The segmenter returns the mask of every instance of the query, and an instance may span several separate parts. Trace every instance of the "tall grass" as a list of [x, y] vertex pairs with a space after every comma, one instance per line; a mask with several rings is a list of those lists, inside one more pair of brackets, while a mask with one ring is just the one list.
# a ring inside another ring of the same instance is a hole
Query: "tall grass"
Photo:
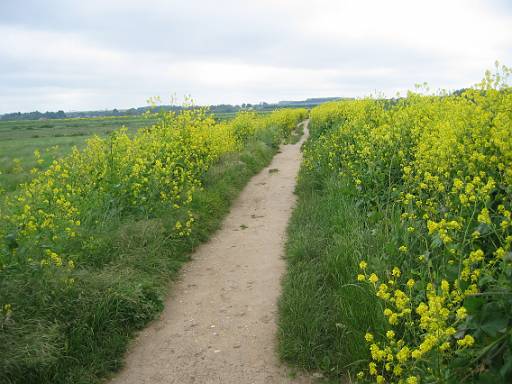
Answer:
[[284, 360], [303, 369], [324, 371], [331, 374], [342, 374], [358, 366], [359, 362], [368, 359], [368, 351], [363, 343], [358, 342], [370, 328], [383, 330], [384, 318], [379, 304], [370, 290], [353, 284], [359, 261], [369, 253], [382, 256], [389, 245], [388, 237], [389, 229], [384, 226], [372, 224], [358, 202], [357, 190], [351, 188], [347, 182], [327, 175], [321, 176], [302, 169], [297, 187], [298, 201], [289, 226], [286, 252], [288, 263], [288, 271], [283, 283], [283, 294], [280, 302], [279, 335], [279, 353]]

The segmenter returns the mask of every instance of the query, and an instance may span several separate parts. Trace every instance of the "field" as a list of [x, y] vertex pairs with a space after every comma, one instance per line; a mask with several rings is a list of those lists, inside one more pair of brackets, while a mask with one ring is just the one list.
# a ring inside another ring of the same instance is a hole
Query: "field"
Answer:
[[[145, 325], [161, 310], [168, 282], [177, 272], [192, 250], [218, 227], [232, 200], [251, 176], [268, 163], [282, 141], [288, 140], [296, 126], [307, 114], [303, 109], [280, 110], [262, 116], [249, 112], [244, 112], [229, 120], [218, 122], [204, 110], [198, 109], [177, 114], [165, 113], [154, 117], [155, 124], [134, 133], [136, 121], [131, 129], [119, 129], [105, 136], [110, 127], [90, 129], [105, 134], [91, 139], [79, 149], [68, 149], [49, 164], [40, 164], [40, 169], [27, 177], [30, 181], [3, 194], [0, 206], [0, 284], [1, 298], [0, 327], [0, 382], [5, 383], [97, 383], [107, 374], [119, 368], [126, 347], [135, 330]], [[52, 144], [56, 138], [48, 134], [45, 143]], [[71, 134], [73, 128], [61, 128]]]
[[[126, 127], [129, 133], [134, 133], [140, 128], [150, 126], [158, 120], [153, 116], [123, 116], [119, 117], [85, 118], [40, 120], [0, 121], [0, 187], [8, 191], [12, 191], [21, 183], [31, 179], [30, 170], [46, 168], [52, 160], [68, 153], [73, 146], [83, 147], [87, 139], [94, 135], [105, 137], [121, 127]], [[214, 116], [217, 121], [227, 120], [234, 117], [235, 113], [223, 113]], [[41, 154], [39, 163], [34, 155], [36, 149]]]
[[[127, 127], [129, 131], [133, 133], [138, 129], [152, 124], [156, 121], [141, 116], [131, 117], [99, 118], [77, 119], [61, 119], [34, 121], [0, 121], [0, 187], [10, 191], [14, 190], [17, 185], [30, 179], [30, 170], [34, 168], [43, 169], [54, 159], [68, 153], [73, 146], [82, 147], [87, 139], [94, 135], [104, 137], [123, 126]], [[36, 149], [40, 152], [42, 161], [40, 165], [34, 156]]]
[[305, 156], [298, 187], [299, 202], [291, 220], [287, 250], [289, 268], [280, 305], [280, 355], [285, 361], [308, 370], [319, 370], [331, 377], [345, 376], [358, 382], [395, 383], [510, 383], [512, 379], [512, 108], [512, 90], [505, 81], [510, 70], [502, 68], [495, 74], [488, 72], [482, 84], [458, 94], [423, 95], [411, 92], [407, 97], [396, 100], [365, 99], [324, 104], [311, 111], [311, 137], [304, 150]]

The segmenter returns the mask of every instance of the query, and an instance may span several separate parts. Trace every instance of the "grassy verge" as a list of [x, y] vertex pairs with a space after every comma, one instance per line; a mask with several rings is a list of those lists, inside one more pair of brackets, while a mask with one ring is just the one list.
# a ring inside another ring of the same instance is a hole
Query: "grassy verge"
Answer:
[[[210, 168], [204, 179], [204, 190], [195, 193], [192, 208], [197, 223], [190, 237], [181, 239], [170, 236], [176, 222], [175, 211], [162, 210], [149, 219], [139, 220], [135, 217], [113, 218], [99, 229], [87, 250], [87, 259], [83, 260], [75, 281], [64, 294], [59, 290], [60, 297], [52, 297], [52, 280], [27, 275], [27, 271], [11, 271], [9, 282], [0, 282], [1, 291], [6, 294], [24, 298], [28, 300], [14, 309], [19, 313], [18, 322], [9, 324], [9, 334], [3, 334], [0, 349], [0, 383], [62, 383], [85, 384], [95, 383], [121, 366], [123, 354], [136, 329], [140, 329], [161, 311], [169, 280], [173, 278], [192, 250], [218, 228], [232, 201], [252, 176], [269, 163], [278, 147], [272, 129], [261, 131], [256, 139], [251, 140], [241, 153], [226, 155], [215, 165]], [[14, 297], [1, 297], [8, 302], [14, 302]]]
[[366, 258], [368, 254], [384, 255], [390, 244], [389, 235], [394, 223], [382, 221], [382, 217], [371, 216], [360, 207], [357, 191], [341, 179], [302, 170], [297, 188], [298, 202], [289, 225], [286, 252], [288, 263], [288, 271], [283, 283], [283, 292], [280, 302], [279, 335], [279, 352], [282, 360], [306, 370], [320, 370], [328, 374], [343, 375], [359, 362], [368, 358], [367, 346], [360, 341], [368, 329], [382, 329], [384, 322], [382, 310], [371, 291], [353, 283], [359, 261]]
[[298, 124], [296, 128], [292, 131], [291, 135], [287, 138], [286, 143], [291, 144], [295, 144], [299, 142], [304, 133], [304, 123], [300, 123], [302, 124]]

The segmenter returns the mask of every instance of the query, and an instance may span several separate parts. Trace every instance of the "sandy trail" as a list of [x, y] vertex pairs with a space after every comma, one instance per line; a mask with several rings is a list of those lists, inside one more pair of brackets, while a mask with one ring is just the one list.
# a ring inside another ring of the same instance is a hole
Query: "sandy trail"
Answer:
[[127, 355], [125, 367], [111, 382], [112, 384], [227, 383], [243, 384], [248, 383], [310, 383], [308, 378], [290, 378], [288, 370], [279, 364], [276, 352], [276, 333], [277, 301], [280, 294], [281, 277], [285, 270], [285, 262], [283, 258], [286, 227], [295, 202], [294, 188], [302, 156], [300, 148], [308, 133], [306, 121], [304, 137], [296, 145], [283, 145], [271, 164], [251, 180], [234, 203], [221, 228], [210, 241], [200, 246], [193, 255], [193, 260], [184, 267], [167, 300], [164, 311], [159, 318], [139, 334]]

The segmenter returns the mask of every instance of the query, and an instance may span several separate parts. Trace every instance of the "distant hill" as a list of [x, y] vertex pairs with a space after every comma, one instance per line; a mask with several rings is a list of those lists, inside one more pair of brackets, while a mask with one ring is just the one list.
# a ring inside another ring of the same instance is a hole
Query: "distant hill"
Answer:
[[[61, 110], [57, 112], [41, 112], [37, 111], [25, 113], [16, 112], [0, 115], [0, 120], [43, 120], [52, 119], [75, 118], [105, 117], [118, 116], [134, 116], [143, 114], [151, 109], [149, 106], [125, 109], [100, 110], [92, 111], [75, 111], [65, 112]], [[340, 97], [328, 97], [326, 98], [311, 98], [301, 101], [280, 101], [277, 103], [269, 103], [263, 102], [256, 104], [248, 104], [244, 103], [240, 105], [221, 104], [208, 106], [212, 113], [222, 114], [223, 113], [232, 113], [246, 109], [258, 111], [265, 111], [272, 110], [276, 108], [297, 107], [312, 107], [328, 101], [340, 100]], [[168, 105], [157, 106], [156, 109], [165, 111], [172, 110], [178, 111], [184, 108], [180, 106]]]
[[324, 98], [309, 98], [305, 100], [301, 101], [281, 101], [276, 105], [283, 106], [314, 106], [327, 102], [339, 100], [343, 99], [345, 98], [337, 97], [326, 97]]

